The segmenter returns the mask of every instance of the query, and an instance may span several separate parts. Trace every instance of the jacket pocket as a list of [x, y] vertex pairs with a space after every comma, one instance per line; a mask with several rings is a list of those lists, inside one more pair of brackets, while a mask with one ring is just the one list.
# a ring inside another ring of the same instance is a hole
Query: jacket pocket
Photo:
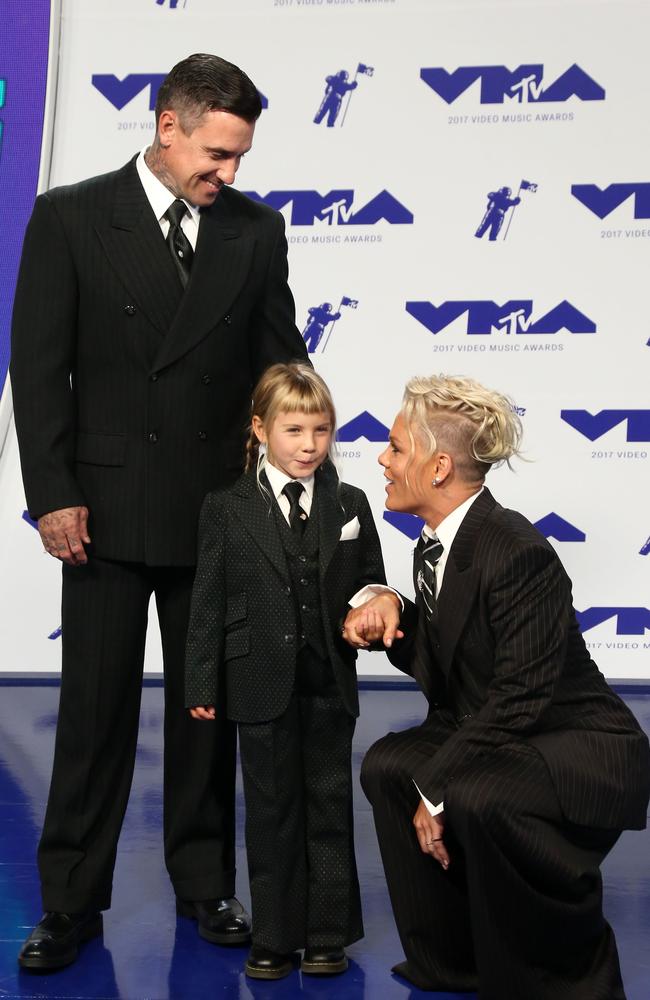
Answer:
[[245, 619], [247, 612], [247, 596], [245, 592], [233, 596], [228, 599], [224, 621], [224, 626], [226, 627], [239, 621]]
[[228, 661], [248, 654], [250, 650], [250, 627], [245, 627], [228, 633], [225, 638], [224, 655], [224, 660]]
[[77, 432], [75, 439], [75, 462], [104, 466], [123, 466], [125, 462], [126, 446], [126, 436], [122, 434], [107, 434], [87, 432]]

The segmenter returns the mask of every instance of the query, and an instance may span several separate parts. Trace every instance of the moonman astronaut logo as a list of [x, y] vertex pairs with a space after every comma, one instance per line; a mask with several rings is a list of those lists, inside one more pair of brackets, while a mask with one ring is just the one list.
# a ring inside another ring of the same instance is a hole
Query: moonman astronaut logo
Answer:
[[334, 312], [331, 302], [324, 302], [320, 305], [309, 308], [307, 321], [302, 335], [307, 347], [308, 353], [312, 354], [317, 352], [321, 343], [320, 354], [326, 350], [336, 323], [341, 319], [341, 308], [346, 307], [354, 309], [358, 308], [358, 300], [343, 296], [340, 301], [338, 310]]
[[350, 82], [348, 72], [343, 69], [334, 74], [327, 76], [325, 93], [319, 108], [313, 120], [315, 124], [319, 124], [326, 118], [326, 127], [333, 127], [337, 122], [344, 104], [346, 104], [340, 117], [339, 127], [344, 124], [353, 92], [358, 86], [357, 76], [362, 75], [372, 77], [374, 73], [374, 67], [368, 66], [362, 63], [358, 63], [357, 69], [352, 80]]
[[488, 202], [487, 208], [479, 226], [475, 233], [476, 237], [480, 239], [488, 232], [488, 241], [496, 241], [502, 228], [507, 214], [509, 213], [508, 221], [501, 239], [506, 240], [516, 207], [521, 203], [521, 191], [528, 191], [535, 194], [539, 185], [522, 179], [517, 193], [513, 198], [511, 188], [506, 186], [502, 187], [495, 191], [489, 192], [487, 196]]

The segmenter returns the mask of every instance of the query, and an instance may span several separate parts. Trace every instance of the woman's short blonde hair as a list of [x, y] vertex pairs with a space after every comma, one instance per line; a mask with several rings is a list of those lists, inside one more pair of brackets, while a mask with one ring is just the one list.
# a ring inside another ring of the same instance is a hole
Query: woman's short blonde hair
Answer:
[[406, 385], [401, 412], [407, 425], [413, 451], [415, 446], [413, 435], [417, 434], [425, 450], [425, 458], [430, 458], [436, 451], [447, 451], [452, 457], [461, 478], [465, 480], [483, 479], [492, 466], [510, 462], [511, 458], [520, 454], [522, 426], [514, 404], [507, 396], [487, 388], [467, 376], [414, 376]]

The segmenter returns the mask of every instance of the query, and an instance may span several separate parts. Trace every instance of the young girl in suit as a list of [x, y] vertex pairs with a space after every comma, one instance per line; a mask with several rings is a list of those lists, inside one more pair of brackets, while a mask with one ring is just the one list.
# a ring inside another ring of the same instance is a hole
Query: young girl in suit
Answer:
[[294, 951], [305, 948], [300, 967], [304, 973], [335, 974], [348, 968], [344, 947], [363, 935], [352, 826], [351, 745], [358, 709], [355, 652], [343, 639], [340, 628], [351, 597], [365, 585], [385, 582], [380, 543], [364, 492], [339, 481], [331, 460], [335, 431], [335, 410], [328, 387], [309, 365], [297, 364], [277, 364], [268, 369], [254, 391], [247, 471], [231, 489], [205, 497], [199, 528], [199, 555], [187, 644], [186, 703], [195, 719], [228, 719], [238, 723], [246, 808], [246, 840], [253, 914], [253, 943], [246, 965], [247, 976], [275, 980], [290, 974]]

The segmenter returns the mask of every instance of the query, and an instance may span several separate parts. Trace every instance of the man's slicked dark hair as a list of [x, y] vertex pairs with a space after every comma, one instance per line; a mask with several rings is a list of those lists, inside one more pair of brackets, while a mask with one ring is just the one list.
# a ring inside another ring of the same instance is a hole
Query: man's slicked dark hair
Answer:
[[185, 131], [192, 131], [205, 112], [217, 110], [231, 113], [251, 123], [258, 119], [263, 108], [258, 90], [248, 76], [233, 64], [213, 54], [196, 53], [176, 64], [169, 73], [159, 88], [155, 110], [156, 125], [163, 110], [175, 110]]

